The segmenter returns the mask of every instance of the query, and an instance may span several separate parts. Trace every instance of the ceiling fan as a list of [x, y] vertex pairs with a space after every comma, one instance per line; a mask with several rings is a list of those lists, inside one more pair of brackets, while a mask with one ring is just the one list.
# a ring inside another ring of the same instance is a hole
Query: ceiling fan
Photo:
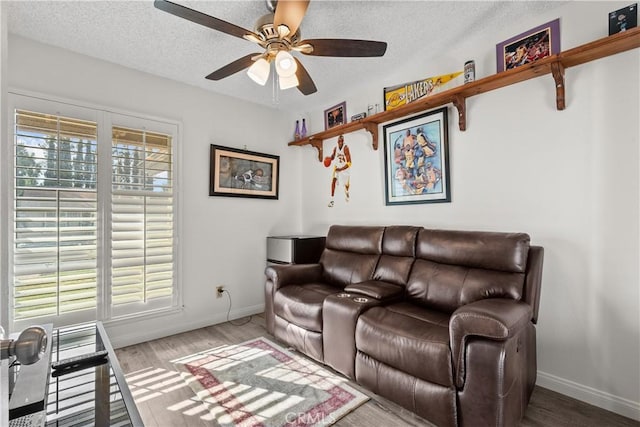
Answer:
[[254, 32], [189, 8], [166, 0], [154, 0], [154, 6], [158, 9], [218, 31], [256, 43], [265, 50], [261, 53], [252, 53], [230, 63], [206, 76], [210, 80], [220, 80], [247, 68], [247, 73], [255, 82], [264, 85], [268, 79], [272, 61], [274, 62], [281, 89], [296, 87], [306, 96], [316, 92], [317, 88], [307, 71], [299, 60], [291, 55], [291, 51], [313, 56], [348, 57], [376, 57], [383, 56], [387, 47], [386, 42], [348, 39], [312, 39], [300, 40], [300, 25], [306, 13], [310, 0], [266, 0], [268, 9], [273, 12], [261, 17], [256, 23]]

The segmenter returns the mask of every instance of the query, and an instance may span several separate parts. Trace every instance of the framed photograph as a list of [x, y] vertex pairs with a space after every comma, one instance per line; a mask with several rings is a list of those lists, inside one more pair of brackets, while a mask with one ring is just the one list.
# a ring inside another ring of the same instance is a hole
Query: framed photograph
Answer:
[[278, 199], [279, 179], [279, 156], [272, 155], [225, 147], [211, 144], [210, 149], [210, 179], [209, 196], [216, 196], [247, 197], [253, 198]]
[[637, 14], [638, 3], [635, 3], [628, 6], [609, 13], [609, 35], [612, 35], [633, 28], [637, 26]]
[[451, 202], [450, 186], [447, 109], [442, 108], [430, 112], [396, 122], [383, 127], [384, 134], [385, 182], [386, 205]]
[[343, 102], [330, 108], [325, 110], [324, 114], [325, 126], [325, 131], [333, 127], [340, 125], [345, 124], [347, 116], [346, 113], [346, 102]]
[[497, 67], [497, 72], [501, 72], [507, 70], [556, 54], [560, 52], [560, 38], [559, 19], [543, 24], [496, 45]]

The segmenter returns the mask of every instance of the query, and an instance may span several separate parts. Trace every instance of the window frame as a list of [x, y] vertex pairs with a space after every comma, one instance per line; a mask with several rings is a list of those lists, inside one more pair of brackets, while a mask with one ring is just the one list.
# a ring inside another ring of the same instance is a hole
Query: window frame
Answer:
[[[15, 109], [21, 109], [70, 117], [78, 119], [96, 121], [98, 129], [97, 138], [98, 174], [97, 197], [98, 201], [97, 214], [97, 302], [95, 318], [109, 324], [115, 324], [132, 319], [138, 320], [181, 311], [183, 307], [181, 244], [179, 237], [182, 226], [182, 205], [180, 195], [181, 171], [181, 123], [174, 120], [128, 111], [25, 91], [10, 89], [8, 93], [7, 111], [8, 117], [6, 133], [7, 143], [0, 146], [0, 168], [4, 171], [0, 177], [2, 188], [2, 197], [6, 207], [3, 211], [0, 226], [7, 236], [0, 244], [1, 254], [0, 265], [7, 266], [0, 277], [0, 293], [3, 297], [0, 312], [6, 313], [6, 326], [11, 330], [21, 329], [37, 322], [53, 322], [56, 327], [85, 322], [83, 316], [68, 315], [63, 318], [14, 320], [13, 266], [15, 227], [14, 181], [15, 163]], [[172, 304], [168, 307], [153, 309], [113, 317], [110, 298], [111, 248], [110, 208], [112, 203], [111, 168], [112, 126], [122, 126], [170, 134], [172, 139], [171, 147], [173, 176], [172, 190], [174, 216], [173, 221], [173, 255], [174, 275]]]

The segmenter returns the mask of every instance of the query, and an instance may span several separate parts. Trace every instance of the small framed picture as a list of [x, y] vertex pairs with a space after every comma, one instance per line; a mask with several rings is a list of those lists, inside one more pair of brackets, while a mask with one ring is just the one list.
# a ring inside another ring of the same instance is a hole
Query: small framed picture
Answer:
[[342, 102], [324, 111], [325, 131], [336, 126], [342, 125], [346, 123], [346, 102]]
[[609, 35], [611, 35], [628, 30], [637, 26], [637, 13], [638, 3], [636, 3], [610, 13], [609, 14]]
[[509, 39], [496, 45], [497, 68], [497, 72], [500, 72], [515, 68], [558, 53], [560, 52], [560, 32], [559, 19], [543, 24], [523, 33]]
[[279, 177], [279, 156], [260, 153], [215, 145], [211, 144], [210, 149], [210, 179], [209, 196], [247, 197], [252, 198], [278, 199]]

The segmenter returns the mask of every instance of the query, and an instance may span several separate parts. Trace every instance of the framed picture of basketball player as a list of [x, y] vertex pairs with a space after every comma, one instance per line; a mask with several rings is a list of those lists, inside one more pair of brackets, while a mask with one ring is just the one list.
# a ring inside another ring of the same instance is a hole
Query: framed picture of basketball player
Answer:
[[241, 197], [273, 199], [278, 199], [279, 191], [279, 156], [220, 146], [211, 144], [210, 149], [210, 177], [209, 196], [218, 196]]
[[397, 205], [423, 203], [438, 203], [451, 202], [447, 112], [447, 107], [425, 113], [383, 126], [384, 140], [385, 186], [386, 205]]
[[346, 106], [346, 102], [342, 102], [324, 111], [325, 131], [333, 127], [341, 125], [347, 123]]
[[500, 72], [515, 68], [558, 53], [560, 52], [560, 24], [559, 18], [536, 27], [496, 45], [497, 72]]

